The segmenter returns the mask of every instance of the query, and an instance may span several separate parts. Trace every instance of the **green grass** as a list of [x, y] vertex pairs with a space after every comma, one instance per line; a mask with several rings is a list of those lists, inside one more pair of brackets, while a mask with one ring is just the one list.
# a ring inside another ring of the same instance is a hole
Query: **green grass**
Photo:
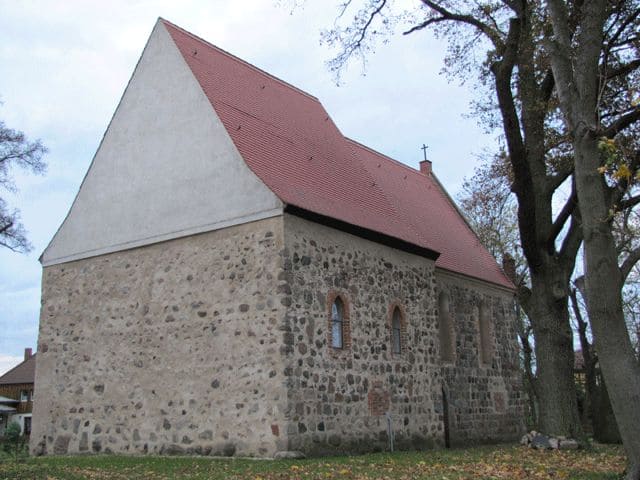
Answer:
[[516, 446], [492, 446], [475, 448], [417, 452], [380, 453], [359, 456], [277, 461], [237, 459], [216, 459], [197, 457], [142, 457], [107, 455], [31, 458], [19, 463], [0, 459], [0, 479], [123, 479], [244, 479], [263, 480], [286, 479], [382, 479], [386, 480], [401, 479], [546, 479], [618, 479], [623, 472], [625, 461], [622, 448], [613, 446], [598, 446], [586, 451], [542, 452]]

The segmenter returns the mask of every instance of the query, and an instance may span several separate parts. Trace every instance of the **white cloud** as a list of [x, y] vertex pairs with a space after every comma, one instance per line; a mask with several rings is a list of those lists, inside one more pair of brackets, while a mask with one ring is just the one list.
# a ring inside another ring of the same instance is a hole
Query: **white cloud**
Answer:
[[22, 357], [0, 354], [0, 377], [23, 361], [25, 359]]

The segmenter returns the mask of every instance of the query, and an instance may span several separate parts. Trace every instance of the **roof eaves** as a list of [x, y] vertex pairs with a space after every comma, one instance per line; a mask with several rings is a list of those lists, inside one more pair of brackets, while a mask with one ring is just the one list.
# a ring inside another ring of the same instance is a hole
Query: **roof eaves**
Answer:
[[381, 244], [436, 261], [441, 254], [437, 251], [388, 235], [357, 225], [340, 220], [333, 217], [326, 216], [289, 203], [285, 205], [285, 212], [314, 222], [320, 224]]
[[515, 293], [517, 289], [515, 286], [508, 286], [505, 284], [494, 281], [465, 273], [448, 268], [436, 265], [436, 270], [444, 273], [450, 275], [458, 277], [462, 277], [469, 280], [469, 281], [484, 285], [488, 285], [504, 291], [507, 291], [511, 293]]

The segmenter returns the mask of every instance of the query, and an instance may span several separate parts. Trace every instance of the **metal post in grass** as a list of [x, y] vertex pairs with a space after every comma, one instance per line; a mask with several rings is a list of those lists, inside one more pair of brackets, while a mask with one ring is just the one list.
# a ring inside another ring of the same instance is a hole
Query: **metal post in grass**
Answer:
[[394, 434], [392, 424], [392, 419], [391, 414], [387, 411], [385, 415], [387, 422], [387, 431], [389, 442], [390, 451], [393, 452], [394, 450]]

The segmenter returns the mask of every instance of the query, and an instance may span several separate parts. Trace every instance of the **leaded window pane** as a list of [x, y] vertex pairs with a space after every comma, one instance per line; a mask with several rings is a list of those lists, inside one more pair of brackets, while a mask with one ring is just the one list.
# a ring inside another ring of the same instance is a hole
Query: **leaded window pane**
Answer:
[[342, 335], [342, 322], [338, 321], [334, 321], [332, 324], [332, 348], [343, 348]]
[[343, 348], [343, 308], [342, 301], [337, 297], [332, 306], [332, 348]]

